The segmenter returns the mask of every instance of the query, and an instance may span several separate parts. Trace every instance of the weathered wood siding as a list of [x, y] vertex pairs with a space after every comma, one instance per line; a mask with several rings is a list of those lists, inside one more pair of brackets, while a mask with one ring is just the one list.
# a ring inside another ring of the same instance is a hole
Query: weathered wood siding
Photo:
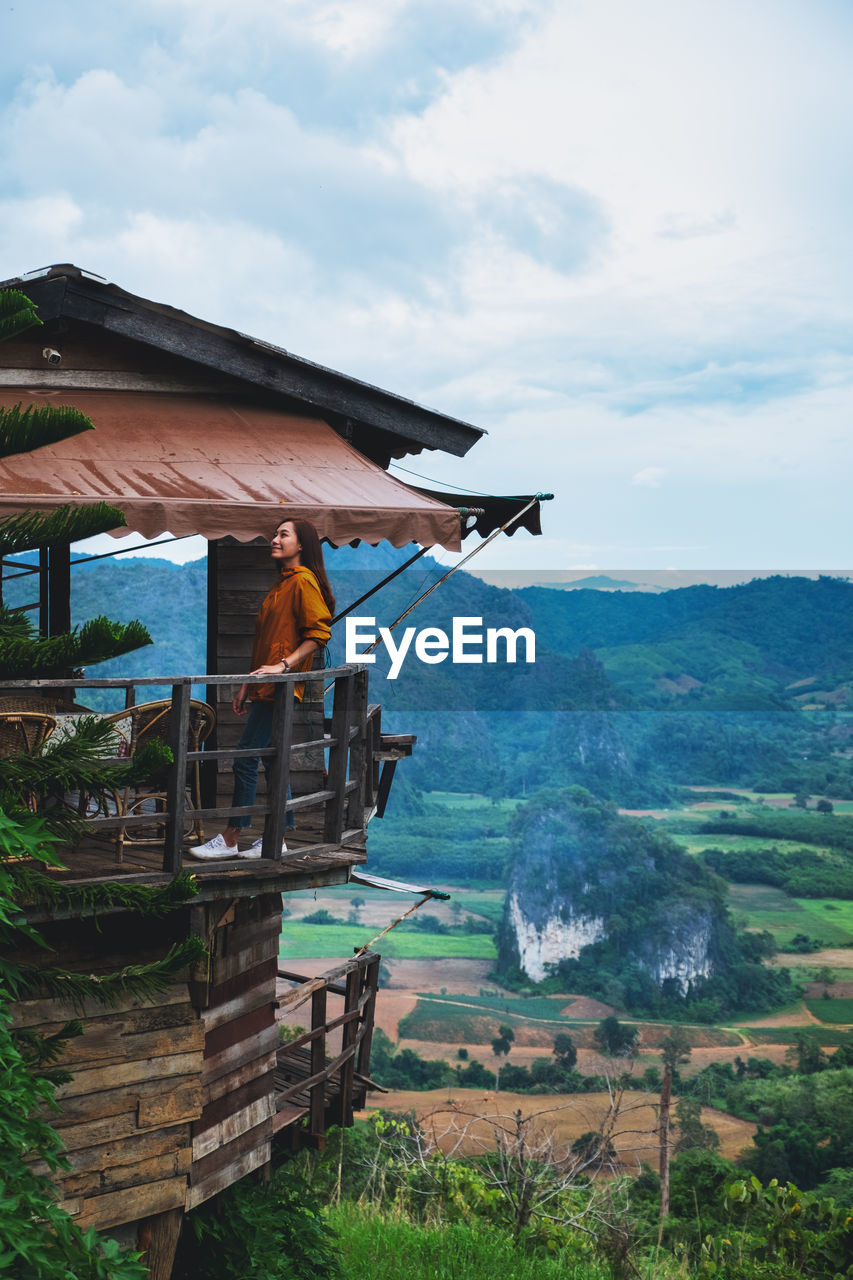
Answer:
[[[202, 1113], [202, 1080], [204, 1029], [185, 982], [178, 982], [151, 1003], [128, 998], [109, 1010], [91, 1001], [83, 1008], [84, 1034], [69, 1041], [61, 1063], [74, 1073], [71, 1081], [57, 1089], [60, 1112], [47, 1114], [66, 1146], [71, 1169], [53, 1174], [64, 1207], [81, 1227], [107, 1228], [185, 1206], [192, 1153], [192, 1124]], [[182, 910], [165, 921], [142, 921], [122, 915], [106, 917], [97, 925], [90, 919], [59, 922], [40, 928], [55, 949], [51, 964], [86, 973], [109, 973], [130, 963], [144, 963], [163, 954], [169, 945], [188, 931], [188, 913]], [[78, 1013], [71, 1004], [53, 999], [23, 1000], [12, 1006], [14, 1025], [52, 1034]]]
[[214, 902], [196, 910], [204, 915], [203, 925], [211, 947], [205, 983], [194, 986], [194, 997], [202, 1004], [201, 1019], [204, 1029], [204, 1052], [201, 1078], [203, 1111], [192, 1127], [192, 1164], [190, 1169], [187, 1208], [192, 1208], [269, 1161], [275, 1111], [274, 1078], [278, 1037], [276, 1021], [276, 976], [281, 924], [281, 894], [269, 893], [227, 904]]
[[[275, 1108], [276, 974], [281, 918], [281, 893], [268, 893], [249, 898], [226, 898], [177, 912], [165, 921], [145, 921], [123, 914], [106, 917], [97, 925], [90, 919], [57, 922], [39, 927], [56, 950], [51, 962], [79, 972], [104, 973], [160, 957], [172, 942], [193, 930], [208, 942], [209, 957], [150, 1003], [130, 998], [109, 1009], [90, 1001], [82, 1011], [84, 1034], [69, 1041], [61, 1062], [74, 1076], [56, 1092], [61, 1110], [48, 1116], [66, 1146], [71, 1168], [53, 1174], [63, 1206], [83, 1228], [108, 1229], [174, 1210], [192, 1208], [269, 1161]], [[21, 1000], [13, 1006], [14, 1025], [51, 1035], [79, 1014], [70, 1004], [54, 999]]]
[[[211, 674], [246, 673], [249, 669], [256, 615], [262, 601], [275, 582], [277, 571], [271, 560], [268, 542], [260, 540], [244, 545], [229, 538], [209, 544], [209, 615], [213, 623], [209, 641], [208, 668]], [[296, 705], [294, 719], [294, 741], [311, 741], [323, 737], [323, 707], [318, 683], [306, 688], [304, 702]], [[294, 797], [323, 788], [324, 753], [319, 748], [291, 756], [291, 786]], [[217, 716], [216, 745], [222, 749], [236, 746], [246, 718], [235, 716], [231, 708], [234, 689], [222, 685], [211, 691], [209, 700], [215, 697]], [[230, 805], [233, 781], [230, 767], [219, 769], [217, 784], [217, 805]], [[260, 769], [258, 803], [266, 796], [264, 771]], [[263, 827], [262, 818], [255, 818], [252, 830], [260, 834]], [[312, 822], [309, 815], [300, 815], [299, 824]]]

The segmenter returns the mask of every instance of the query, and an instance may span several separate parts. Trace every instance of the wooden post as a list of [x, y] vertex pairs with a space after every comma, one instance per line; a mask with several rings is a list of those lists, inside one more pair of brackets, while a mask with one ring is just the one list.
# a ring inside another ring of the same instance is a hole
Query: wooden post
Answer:
[[185, 810], [187, 760], [191, 688], [190, 684], [174, 684], [172, 688], [172, 705], [170, 721], [170, 741], [173, 757], [166, 784], [166, 816], [163, 871], [174, 874], [182, 867], [182, 850]]
[[327, 786], [334, 794], [325, 804], [324, 839], [327, 843], [338, 844], [342, 836], [345, 810], [347, 770], [349, 750], [349, 729], [351, 724], [354, 689], [354, 672], [336, 678], [331, 725], [331, 735], [335, 745], [330, 748]]
[[[355, 1054], [350, 1059], [342, 1064], [340, 1072], [340, 1111], [339, 1122], [342, 1127], [351, 1126], [353, 1122], [353, 1080], [355, 1068]], [[357, 965], [346, 976], [344, 1012], [349, 1013], [357, 1011], [362, 979], [362, 969]], [[348, 1049], [354, 1042], [358, 1028], [358, 1021], [354, 1019], [343, 1024], [341, 1051]]]
[[372, 768], [372, 760], [368, 759], [367, 751], [368, 745], [367, 704], [368, 691], [366, 671], [359, 671], [354, 678], [354, 697], [353, 718], [358, 729], [358, 736], [351, 742], [349, 765], [349, 778], [359, 783], [349, 794], [346, 807], [346, 824], [349, 829], [363, 829], [366, 824], [365, 809], [368, 791], [367, 778], [368, 770]]
[[664, 1221], [669, 1212], [670, 1190], [670, 1115], [672, 1080], [673, 1069], [669, 1061], [665, 1062], [660, 1101], [659, 1132], [660, 1218], [659, 1239], [662, 1232]]
[[[313, 993], [311, 1005], [312, 1012], [311, 1027], [312, 1031], [321, 1030], [322, 1033], [314, 1038], [311, 1043], [311, 1060], [310, 1071], [312, 1076], [324, 1071], [326, 1064], [326, 1038], [325, 1034], [327, 995], [326, 984]], [[326, 1080], [321, 1078], [310, 1090], [310, 1135], [321, 1142], [325, 1134], [325, 1106]]]
[[271, 737], [271, 744], [277, 752], [270, 763], [268, 778], [268, 801], [270, 808], [265, 821], [262, 850], [262, 858], [280, 861], [282, 854], [282, 842], [285, 836], [286, 803], [290, 772], [290, 751], [293, 735], [294, 703], [294, 684], [290, 681], [278, 683], [274, 686], [274, 700]]
[[375, 1007], [378, 989], [379, 969], [381, 958], [379, 954], [371, 954], [367, 965], [364, 971], [364, 984], [369, 996], [365, 1003], [362, 1015], [364, 1030], [359, 1050], [357, 1069], [360, 1076], [369, 1077], [370, 1073], [370, 1055], [374, 1025]]
[[142, 1220], [138, 1232], [138, 1245], [145, 1255], [144, 1262], [148, 1269], [149, 1280], [170, 1280], [176, 1251], [183, 1221], [184, 1212], [183, 1208], [175, 1208]]

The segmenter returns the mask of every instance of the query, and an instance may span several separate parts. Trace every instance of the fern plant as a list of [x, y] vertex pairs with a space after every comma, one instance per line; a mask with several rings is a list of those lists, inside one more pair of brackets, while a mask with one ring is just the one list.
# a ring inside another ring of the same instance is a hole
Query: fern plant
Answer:
[[[138, 781], [171, 758], [167, 748], [157, 743], [131, 761], [115, 764], [115, 735], [109, 726], [93, 718], [79, 723], [76, 736], [49, 740], [33, 753], [0, 759], [0, 1272], [49, 1280], [143, 1280], [147, 1273], [137, 1254], [77, 1227], [57, 1203], [49, 1174], [64, 1167], [61, 1142], [43, 1113], [53, 1102], [53, 1088], [70, 1078], [60, 1061], [65, 1042], [83, 1030], [77, 1017], [49, 1036], [11, 1029], [8, 1003], [28, 997], [57, 998], [79, 1010], [90, 1000], [109, 1006], [126, 995], [149, 999], [168, 988], [205, 947], [195, 936], [175, 944], [158, 962], [127, 966], [115, 974], [88, 975], [19, 959], [22, 946], [39, 947], [41, 961], [50, 951], [40, 932], [27, 920], [27, 906], [90, 911], [119, 908], [159, 916], [186, 903], [197, 891], [193, 876], [183, 874], [161, 889], [110, 881], [79, 887], [52, 877], [58, 839], [73, 837], [77, 823], [61, 799], [70, 790], [101, 796]], [[152, 641], [141, 623], [118, 624], [99, 616], [67, 635], [41, 637], [23, 613], [0, 606], [0, 683], [23, 678], [62, 677], [79, 667], [124, 654]], [[63, 507], [48, 513], [28, 512], [0, 521], [0, 557], [88, 537], [126, 524], [124, 514], [104, 503], [81, 508]], [[29, 451], [94, 428], [78, 411], [65, 408], [29, 410], [17, 405], [0, 410], [0, 456]], [[41, 322], [30, 299], [19, 290], [0, 291], [0, 341]], [[32, 814], [21, 796], [35, 797], [39, 815]], [[45, 1163], [48, 1174], [33, 1172], [34, 1159]]]

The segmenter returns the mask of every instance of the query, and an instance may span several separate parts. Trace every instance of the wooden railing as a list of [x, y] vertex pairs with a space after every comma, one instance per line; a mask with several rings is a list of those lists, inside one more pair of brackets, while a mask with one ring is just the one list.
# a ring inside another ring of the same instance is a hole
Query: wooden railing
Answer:
[[[334, 669], [263, 677], [197, 675], [172, 678], [53, 680], [17, 681], [4, 685], [5, 692], [43, 698], [63, 690], [124, 689], [130, 715], [139, 691], [155, 686], [171, 686], [171, 706], [167, 737], [174, 761], [167, 767], [156, 821], [163, 831], [163, 871], [172, 874], [181, 868], [186, 821], [261, 815], [265, 817], [262, 856], [273, 862], [281, 861], [287, 811], [322, 810], [321, 838], [299, 850], [301, 854], [327, 852], [363, 837], [368, 817], [382, 812], [396, 759], [411, 753], [412, 738], [382, 736], [379, 726], [379, 707], [368, 706], [367, 670], [364, 666], [346, 665]], [[192, 685], [233, 685], [240, 682], [274, 684], [271, 746], [267, 748], [190, 749], [190, 714]], [[198, 802], [187, 806], [187, 771], [198, 762], [230, 761], [239, 756], [269, 759], [266, 801], [249, 806], [202, 807]], [[326, 691], [332, 690], [332, 712], [321, 735], [310, 741], [294, 741], [294, 693], [296, 685], [320, 682]], [[322, 788], [288, 798], [292, 755], [313, 749], [326, 761]], [[152, 826], [151, 814], [122, 812], [85, 818], [85, 826], [94, 834], [133, 830]]]
[[[367, 951], [313, 979], [279, 968], [278, 977], [298, 985], [278, 999], [279, 1012], [288, 1015], [310, 1000], [311, 1028], [277, 1050], [275, 1132], [304, 1120], [298, 1132], [301, 1140], [322, 1147], [328, 1125], [351, 1126], [354, 1111], [363, 1108], [369, 1080], [369, 1065], [380, 960], [379, 954]], [[342, 1010], [330, 1017], [329, 996], [343, 998]]]

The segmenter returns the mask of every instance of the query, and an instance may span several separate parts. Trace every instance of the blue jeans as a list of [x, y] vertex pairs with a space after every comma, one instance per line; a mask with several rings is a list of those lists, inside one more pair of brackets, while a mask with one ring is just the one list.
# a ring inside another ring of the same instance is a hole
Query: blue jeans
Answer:
[[[238, 744], [238, 748], [265, 748], [271, 745], [273, 706], [271, 701], [256, 700], [249, 703], [248, 717]], [[233, 762], [234, 784], [232, 803], [234, 807], [250, 806], [255, 803], [260, 757], [237, 757]], [[251, 824], [251, 815], [232, 815], [228, 820], [229, 825], [236, 829], [243, 829]], [[285, 822], [287, 829], [294, 826], [294, 815], [288, 811]], [[265, 772], [269, 781], [269, 758], [264, 757], [263, 761]], [[288, 786], [288, 800], [292, 797]]]

